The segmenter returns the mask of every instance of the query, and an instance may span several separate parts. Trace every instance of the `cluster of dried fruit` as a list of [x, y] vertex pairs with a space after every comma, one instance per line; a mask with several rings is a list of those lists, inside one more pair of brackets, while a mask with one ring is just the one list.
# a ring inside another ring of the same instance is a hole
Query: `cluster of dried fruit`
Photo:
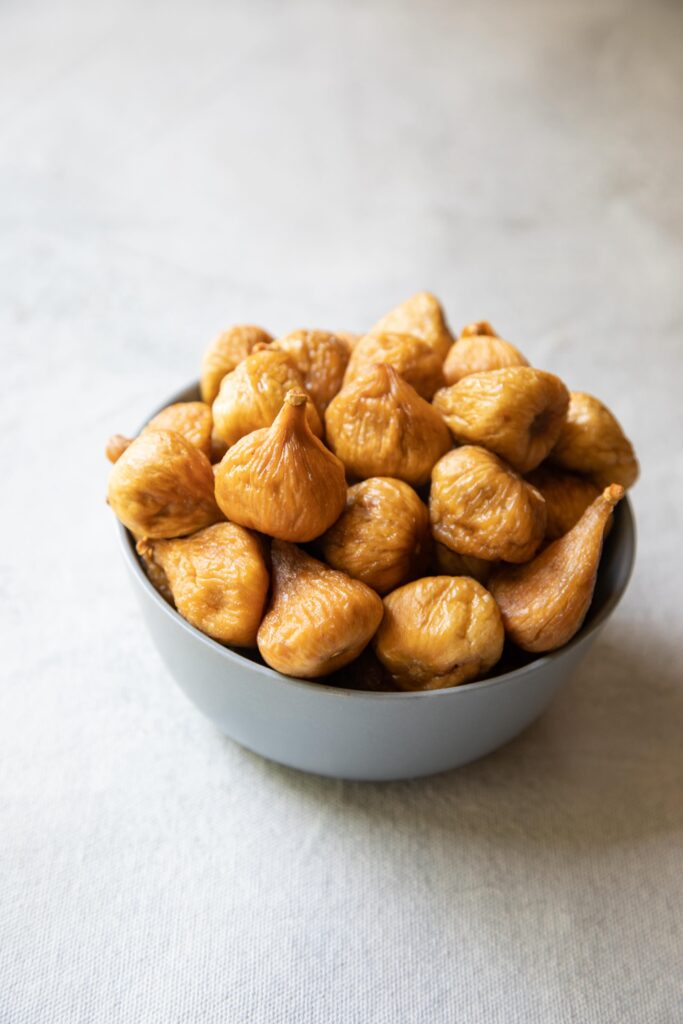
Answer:
[[613, 509], [639, 472], [632, 447], [610, 410], [589, 394], [569, 392], [558, 377], [535, 368], [485, 321], [468, 325], [454, 341], [435, 296], [421, 292], [390, 312], [365, 336], [300, 329], [276, 340], [259, 327], [239, 326], [222, 333], [206, 351], [201, 371], [201, 400], [165, 407], [132, 442], [116, 434], [106, 446], [112, 469], [107, 497], [114, 512], [137, 539], [137, 549], [155, 586], [190, 623], [225, 645], [257, 648], [266, 663], [286, 675], [321, 678], [355, 662], [361, 687], [413, 690], [451, 686], [482, 677], [500, 661], [505, 637], [527, 652], [546, 652], [565, 644], [581, 626], [591, 601], [603, 543]]

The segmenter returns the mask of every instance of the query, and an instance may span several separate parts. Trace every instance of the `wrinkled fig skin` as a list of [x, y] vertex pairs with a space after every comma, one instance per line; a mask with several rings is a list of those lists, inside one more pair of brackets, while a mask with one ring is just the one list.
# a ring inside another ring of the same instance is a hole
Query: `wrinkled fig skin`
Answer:
[[[287, 353], [268, 347], [255, 351], [240, 363], [235, 370], [225, 376], [221, 384], [219, 393], [212, 407], [215, 434], [229, 447], [253, 431], [268, 427], [273, 423], [281, 408], [286, 394], [290, 389], [303, 390], [304, 386], [303, 378]], [[306, 409], [309, 424], [316, 435], [322, 436], [322, 423], [313, 403], [309, 402]]]
[[369, 366], [364, 373], [345, 386], [328, 407], [325, 416], [328, 443], [344, 464], [350, 475], [360, 480], [376, 476], [396, 477], [416, 487], [428, 482], [432, 466], [451, 446], [450, 434], [440, 414], [387, 364]]
[[453, 384], [472, 373], [488, 371], [513, 366], [527, 366], [528, 362], [521, 352], [512, 345], [495, 335], [474, 334], [460, 337], [450, 350], [443, 366], [443, 374], [447, 385]]
[[174, 606], [174, 601], [168, 578], [164, 570], [153, 558], [153, 544], [162, 542], [150, 541], [144, 538], [137, 539], [136, 550], [144, 566], [146, 574], [152, 584], [159, 594], [170, 604]]
[[275, 540], [272, 545], [272, 590], [271, 603], [258, 631], [258, 645], [260, 653], [268, 665], [283, 674], [305, 679], [325, 676], [353, 661], [368, 643], [376, 631], [384, 613], [381, 598], [370, 588], [312, 558], [293, 545]]
[[535, 653], [549, 652], [566, 644], [580, 628], [588, 611], [593, 595], [606, 527], [611, 520], [613, 509], [623, 496], [624, 488], [613, 483], [588, 507], [576, 525], [565, 535], [549, 545], [529, 563], [521, 566], [504, 566], [494, 574], [489, 585], [500, 608], [506, 632], [512, 641], [523, 650]]
[[271, 427], [252, 432], [230, 448], [216, 470], [216, 500], [229, 520], [283, 540], [303, 543], [319, 537], [340, 515], [346, 505], [346, 485], [343, 465], [310, 430], [306, 413], [312, 403], [304, 392], [290, 391], [281, 410]]
[[177, 610], [187, 621], [210, 637], [224, 644], [241, 647], [255, 647], [257, 630], [261, 621], [269, 587], [269, 575], [265, 562], [261, 541], [248, 531], [233, 523], [218, 523], [183, 539], [163, 540], [141, 540], [136, 548], [146, 562], [159, 567], [165, 575]]
[[544, 537], [546, 525], [545, 501], [541, 494], [495, 455], [482, 447], [464, 446], [446, 453], [433, 468], [429, 507], [433, 537], [457, 553], [491, 561], [500, 560], [517, 563], [526, 562], [536, 553]]
[[319, 330], [306, 330], [300, 329], [283, 336], [273, 343], [274, 347], [287, 353], [301, 375], [305, 387], [321, 417], [329, 403], [341, 388], [349, 356], [347, 346], [332, 333]]
[[406, 334], [384, 333], [365, 336], [356, 346], [349, 361], [344, 380], [346, 385], [372, 364], [385, 363], [393, 366], [397, 373], [415, 389], [419, 395], [429, 401], [437, 390], [444, 385], [441, 357], [425, 340]]
[[428, 292], [419, 292], [390, 311], [368, 332], [373, 334], [400, 333], [413, 335], [427, 342], [437, 353], [443, 363], [453, 342], [453, 338], [449, 330], [443, 309], [434, 295]]
[[465, 576], [470, 576], [485, 586], [492, 573], [497, 567], [499, 563], [467, 555], [463, 555], [453, 551], [439, 542], [434, 542], [434, 575]]
[[403, 690], [424, 690], [455, 686], [472, 680], [488, 671], [499, 659], [503, 651], [504, 632], [498, 607], [490, 593], [471, 577], [434, 576], [409, 583], [384, 597], [384, 618], [373, 643], [378, 658], [391, 673], [396, 684]]
[[555, 540], [567, 533], [578, 521], [586, 509], [600, 493], [600, 489], [587, 478], [552, 466], [546, 462], [528, 475], [527, 480], [545, 497], [547, 517], [545, 537], [549, 541]]
[[107, 442], [105, 448], [105, 453], [108, 460], [112, 463], [116, 463], [121, 456], [132, 443], [131, 439], [119, 434], [115, 434], [110, 437]]
[[426, 571], [431, 551], [428, 510], [413, 489], [405, 482], [395, 479], [378, 477], [368, 479], [349, 488], [345, 511], [320, 540], [320, 547], [327, 564], [369, 585], [381, 595]]
[[218, 394], [223, 377], [236, 368], [239, 363], [249, 355], [256, 344], [267, 344], [272, 341], [272, 336], [260, 327], [249, 325], [236, 325], [222, 332], [208, 347], [203, 357], [200, 378], [200, 389], [202, 400], [210, 406]]
[[198, 449], [177, 432], [156, 430], [142, 433], [127, 449], [112, 468], [108, 486], [108, 502], [119, 520], [138, 537], [169, 538], [187, 535], [223, 519], [214, 497], [214, 479], [210, 462]]
[[632, 446], [615, 417], [605, 405], [593, 396], [579, 392], [572, 392], [566, 419], [558, 439], [550, 455], [551, 461], [565, 469], [588, 475], [599, 488], [603, 488], [614, 482], [628, 489], [635, 483], [639, 474], [639, 467]]
[[560, 379], [552, 374], [525, 366], [518, 366], [471, 374], [454, 384], [437, 392], [432, 403], [442, 415], [457, 443], [479, 445], [499, 455], [521, 474], [529, 472], [542, 462], [556, 443], [563, 425], [569, 402], [569, 393]]

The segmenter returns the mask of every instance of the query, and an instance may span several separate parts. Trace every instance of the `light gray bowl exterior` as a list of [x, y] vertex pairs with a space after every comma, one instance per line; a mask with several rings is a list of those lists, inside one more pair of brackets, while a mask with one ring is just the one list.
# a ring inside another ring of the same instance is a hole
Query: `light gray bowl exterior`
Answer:
[[[625, 591], [635, 556], [635, 528], [628, 499], [619, 506], [609, 544], [611, 554], [600, 567], [600, 606], [568, 646], [506, 674], [457, 688], [413, 693], [382, 693], [334, 688], [321, 683], [291, 679], [214, 642], [188, 624], [153, 588], [142, 569], [129, 534], [119, 525], [124, 557], [130, 570], [144, 620], [167, 667], [188, 698], [227, 736], [262, 756], [300, 770], [338, 778], [361, 780], [390, 780], [419, 777], [449, 770], [481, 757], [508, 742], [539, 716], [574, 672]], [[190, 387], [168, 401], [190, 400], [197, 393]]]

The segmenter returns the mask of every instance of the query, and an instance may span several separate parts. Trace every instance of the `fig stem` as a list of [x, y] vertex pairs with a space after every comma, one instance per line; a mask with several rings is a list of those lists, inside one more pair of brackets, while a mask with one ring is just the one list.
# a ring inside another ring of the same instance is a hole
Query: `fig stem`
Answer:
[[285, 403], [291, 406], [296, 407], [304, 405], [307, 401], [307, 395], [299, 390], [291, 389], [285, 394]]
[[618, 484], [612, 483], [603, 492], [603, 497], [606, 502], [615, 507], [623, 497], [625, 492], [624, 487]]

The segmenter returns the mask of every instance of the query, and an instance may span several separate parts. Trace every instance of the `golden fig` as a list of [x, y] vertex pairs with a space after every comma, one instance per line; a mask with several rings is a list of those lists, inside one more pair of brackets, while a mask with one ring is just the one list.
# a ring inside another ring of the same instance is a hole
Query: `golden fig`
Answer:
[[426, 570], [431, 548], [428, 510], [410, 485], [398, 479], [377, 477], [368, 479], [349, 488], [345, 510], [337, 521], [321, 538], [320, 545], [325, 560], [333, 567], [365, 583], [382, 595]]
[[440, 415], [406, 382], [387, 364], [372, 365], [342, 389], [329, 406], [325, 415], [328, 443], [354, 477], [361, 479], [376, 476], [396, 477], [416, 486], [427, 482], [433, 465], [451, 445], [449, 432]]
[[180, 434], [173, 431], [156, 430], [142, 433], [119, 458], [111, 471], [108, 488], [108, 501], [115, 514], [126, 527], [140, 537], [171, 538], [190, 534], [223, 518], [214, 498], [214, 479], [211, 465], [205, 455]]
[[287, 353], [302, 377], [304, 386], [321, 416], [331, 400], [341, 388], [349, 356], [347, 346], [330, 332], [318, 330], [296, 330], [280, 338], [274, 343], [274, 347]]
[[471, 577], [434, 576], [421, 579], [405, 585], [384, 597], [384, 618], [373, 643], [378, 658], [388, 668], [399, 687], [406, 690], [433, 689], [455, 686], [474, 679], [488, 671], [499, 659], [503, 650], [504, 630], [496, 603], [490, 593]]
[[116, 463], [121, 456], [132, 443], [131, 439], [119, 434], [115, 434], [108, 439], [105, 448], [105, 453], [108, 460], [112, 463]]
[[262, 618], [269, 586], [269, 575], [265, 562], [261, 541], [247, 530], [233, 523], [220, 523], [204, 529], [187, 538], [168, 540], [140, 540], [136, 548], [146, 561], [159, 567], [165, 573], [177, 610], [186, 620], [206, 634], [221, 643], [242, 647], [255, 646], [257, 632]]
[[305, 410], [312, 405], [304, 392], [290, 391], [278, 416], [270, 427], [255, 431], [243, 438], [229, 450], [217, 468], [215, 485], [217, 502], [229, 520], [283, 540], [305, 542], [320, 536], [340, 515], [346, 503], [346, 484], [343, 464], [311, 432]]
[[[148, 422], [141, 433], [153, 430], [166, 430], [178, 432], [208, 457], [211, 455], [211, 443], [212, 423], [211, 410], [205, 403], [197, 401], [175, 403], [164, 408]], [[132, 441], [120, 435], [113, 435], [107, 443], [106, 454], [111, 462], [116, 462]]]
[[[488, 335], [480, 331], [476, 333], [462, 335], [450, 349], [443, 366], [443, 373], [446, 383], [450, 385], [473, 373], [493, 370], [513, 366], [527, 366], [528, 362], [519, 350], [496, 335]], [[480, 323], [472, 326], [490, 328], [489, 324]]]
[[497, 562], [457, 553], [439, 542], [433, 544], [435, 575], [462, 576], [470, 576], [485, 586], [491, 574], [498, 564]]
[[[291, 389], [303, 390], [303, 379], [287, 353], [269, 347], [255, 351], [223, 378], [218, 395], [212, 406], [215, 433], [229, 446], [253, 431], [268, 427], [272, 424], [282, 407], [286, 393]], [[319, 437], [322, 433], [322, 425], [314, 404], [309, 402], [305, 408], [310, 427]]]
[[421, 397], [430, 401], [436, 390], [443, 386], [442, 360], [436, 351], [424, 340], [411, 335], [388, 333], [366, 335], [355, 347], [348, 364], [344, 380], [345, 384], [353, 380], [370, 365], [384, 363], [393, 366], [397, 373], [413, 387]]
[[144, 566], [146, 574], [153, 586], [167, 602], [173, 605], [174, 601], [168, 578], [163, 568], [154, 561], [151, 552], [151, 548], [147, 551], [147, 538], [137, 538], [136, 550]]
[[203, 357], [200, 378], [200, 390], [203, 401], [211, 405], [218, 394], [223, 377], [236, 368], [238, 364], [250, 354], [256, 344], [272, 342], [272, 335], [259, 327], [248, 325], [238, 325], [225, 330], [210, 344]]
[[615, 481], [627, 489], [634, 484], [639, 474], [639, 469], [633, 448], [615, 417], [605, 405], [593, 396], [579, 392], [572, 392], [568, 412], [558, 439], [550, 455], [552, 461], [563, 468], [588, 475], [600, 489]]
[[551, 651], [566, 644], [581, 627], [592, 600], [606, 527], [611, 520], [613, 508], [624, 495], [622, 485], [612, 484], [597, 497], [570, 531], [549, 545], [529, 563], [519, 566], [504, 566], [495, 573], [490, 582], [490, 588], [499, 605], [507, 634], [514, 643], [524, 650], [535, 653]]
[[258, 631], [257, 641], [260, 652], [267, 664], [283, 674], [303, 678], [318, 678], [346, 665], [359, 655], [375, 633], [383, 615], [382, 601], [375, 592], [364, 584], [315, 560], [293, 545], [276, 540], [272, 543], [272, 592], [271, 603]]
[[560, 434], [569, 402], [569, 393], [560, 379], [553, 374], [523, 366], [519, 366], [470, 374], [458, 382], [437, 392], [433, 401], [434, 407], [441, 413], [458, 443], [480, 445], [498, 454], [520, 473], [526, 473], [540, 464], [552, 448]]
[[547, 518], [545, 536], [547, 540], [555, 540], [571, 530], [586, 509], [600, 493], [600, 489], [587, 478], [552, 466], [545, 462], [530, 473], [527, 479], [544, 497], [546, 504]]
[[433, 537], [456, 552], [489, 560], [503, 560], [516, 563], [528, 561], [538, 549], [544, 537], [546, 522], [545, 502], [541, 494], [495, 455], [480, 446], [463, 446], [445, 454], [433, 468], [429, 504]]
[[390, 311], [375, 325], [369, 333], [403, 333], [415, 336], [427, 342], [437, 353], [443, 362], [453, 342], [453, 338], [449, 330], [442, 307], [436, 297], [428, 292], [419, 292]]

